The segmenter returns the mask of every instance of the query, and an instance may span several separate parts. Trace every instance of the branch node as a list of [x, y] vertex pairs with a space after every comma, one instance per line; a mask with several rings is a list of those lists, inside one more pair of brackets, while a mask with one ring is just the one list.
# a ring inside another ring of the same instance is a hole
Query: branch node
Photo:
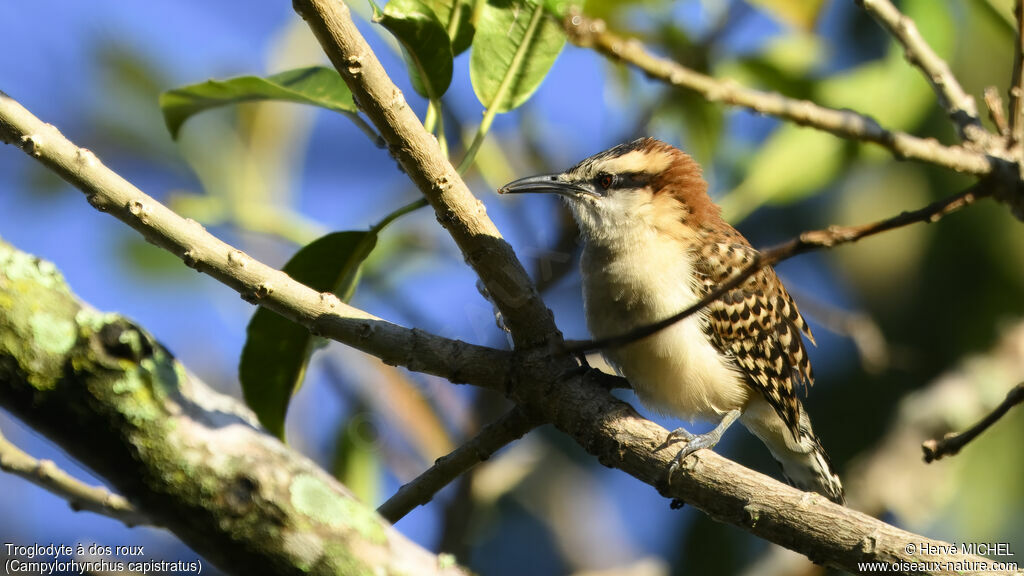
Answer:
[[243, 251], [236, 249], [228, 251], [227, 260], [229, 265], [243, 270], [249, 263], [249, 258]]

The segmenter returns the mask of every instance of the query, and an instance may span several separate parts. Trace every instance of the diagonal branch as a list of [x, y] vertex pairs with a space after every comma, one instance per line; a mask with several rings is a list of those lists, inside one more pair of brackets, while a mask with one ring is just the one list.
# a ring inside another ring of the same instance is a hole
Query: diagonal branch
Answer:
[[915, 223], [937, 221], [946, 215], [974, 203], [978, 199], [990, 196], [994, 193], [986, 181], [982, 181], [959, 193], [914, 211], [902, 213], [890, 218], [858, 226], [832, 226], [826, 229], [804, 232], [792, 240], [758, 253], [749, 264], [691, 306], [674, 315], [652, 324], [640, 327], [618, 336], [580, 342], [565, 346], [564, 351], [568, 353], [579, 353], [623, 346], [654, 334], [696, 313], [731, 290], [739, 286], [761, 269], [797, 255], [821, 249], [834, 247]]
[[924, 139], [906, 133], [891, 131], [882, 127], [871, 117], [852, 111], [827, 108], [806, 100], [800, 100], [745, 87], [731, 80], [719, 80], [693, 70], [673, 61], [653, 54], [635, 39], [626, 39], [608, 31], [603, 21], [589, 19], [579, 14], [570, 14], [566, 20], [565, 27], [571, 41], [579, 46], [593, 48], [610, 59], [623, 61], [639, 69], [649, 76], [674, 86], [694, 91], [709, 101], [748, 108], [754, 111], [827, 132], [846, 139], [875, 143], [888, 150], [897, 157], [927, 162], [957, 171], [978, 175], [987, 175], [996, 169], [994, 158], [957, 146], [945, 146], [932, 139]]
[[909, 544], [929, 546], [940, 544], [923, 536], [904, 531], [857, 511], [837, 505], [816, 494], [802, 492], [744, 467], [707, 450], [699, 451], [686, 460], [669, 483], [666, 473], [675, 456], [675, 450], [662, 450], [668, 431], [639, 416], [630, 406], [595, 388], [589, 375], [560, 382], [556, 385], [522, 380], [510, 387], [517, 402], [532, 398], [528, 408], [538, 410], [543, 419], [553, 422], [557, 428], [573, 438], [604, 465], [620, 469], [656, 488], [667, 498], [676, 498], [703, 511], [715, 520], [738, 526], [766, 539], [806, 555], [814, 561], [855, 573], [863, 572], [860, 562], [910, 563], [918, 568], [904, 568], [906, 574], [915, 569], [934, 574], [945, 572], [936, 565], [925, 569], [923, 562], [959, 561], [973, 562], [972, 566], [987, 566], [985, 559], [976, 556], [916, 554]]
[[484, 208], [442, 153], [437, 141], [423, 126], [356, 27], [344, 2], [328, 0], [293, 0], [294, 8], [310, 27], [333, 64], [349, 87], [361, 109], [377, 127], [392, 153], [435, 210], [438, 220], [447, 230], [479, 277], [510, 330], [517, 345], [527, 347], [562, 340], [553, 318], [517, 257], [487, 216]]
[[989, 135], [980, 122], [975, 101], [962, 87], [946, 62], [936, 54], [922, 36], [913, 20], [904, 14], [888, 0], [854, 0], [877, 21], [902, 45], [906, 59], [910, 64], [919, 68], [935, 92], [940, 104], [957, 127], [962, 139], [975, 142], [984, 143]]
[[521, 437], [538, 426], [539, 422], [533, 420], [520, 408], [516, 407], [485, 427], [473, 438], [450, 453], [438, 459], [435, 464], [413, 480], [405, 484], [390, 498], [378, 507], [377, 512], [391, 523], [395, 523], [417, 507], [428, 503], [444, 487], [475, 465], [486, 460], [500, 449]]
[[9, 441], [0, 432], [0, 468], [4, 471], [18, 476], [38, 486], [67, 501], [74, 511], [87, 511], [110, 517], [131, 527], [152, 524], [151, 520], [139, 511], [125, 498], [108, 490], [104, 487], [87, 485], [56, 466], [55, 462], [48, 460], [38, 460], [23, 451]]
[[441, 337], [416, 329], [410, 329], [387, 322], [346, 304], [331, 293], [319, 293], [215, 237], [193, 220], [181, 217], [103, 165], [93, 153], [70, 142], [54, 126], [44, 123], [7, 95], [0, 91], [0, 141], [17, 143], [24, 151], [86, 194], [89, 202], [98, 210], [109, 213], [141, 233], [148, 241], [167, 250], [198, 271], [206, 273], [241, 294], [246, 301], [264, 306], [308, 328], [315, 334], [333, 339], [378, 357], [387, 363], [443, 377], [455, 382], [467, 382], [501, 391], [504, 387], [504, 374], [511, 360], [508, 353]]
[[965, 446], [981, 434], [1006, 414], [1013, 407], [1024, 402], [1024, 383], [1020, 383], [1010, 390], [1003, 401], [991, 412], [967, 430], [961, 433], [954, 433], [947, 435], [940, 440], [928, 440], [922, 444], [925, 462], [929, 463], [947, 456], [955, 455]]

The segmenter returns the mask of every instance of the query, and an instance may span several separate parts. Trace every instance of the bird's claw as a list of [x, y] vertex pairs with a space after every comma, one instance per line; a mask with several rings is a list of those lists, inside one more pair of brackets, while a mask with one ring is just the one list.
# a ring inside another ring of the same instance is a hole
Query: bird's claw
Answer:
[[680, 450], [673, 459], [668, 471], [668, 483], [671, 484], [672, 477], [680, 468], [684, 460], [689, 456], [695, 452], [702, 449], [710, 449], [716, 446], [721, 437], [721, 434], [716, 434], [717, 430], [702, 434], [693, 434], [682, 428], [678, 428], [669, 433], [664, 445], [669, 445], [684, 440], [687, 442], [686, 446]]

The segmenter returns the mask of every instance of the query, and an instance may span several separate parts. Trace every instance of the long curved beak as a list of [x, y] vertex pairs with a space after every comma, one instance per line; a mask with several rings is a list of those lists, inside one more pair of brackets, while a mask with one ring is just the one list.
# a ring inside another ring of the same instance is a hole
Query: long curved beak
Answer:
[[582, 184], [566, 181], [562, 174], [549, 174], [528, 177], [519, 179], [505, 185], [498, 190], [498, 194], [531, 193], [553, 193], [571, 198], [575, 198], [582, 194], [598, 195], [592, 188]]

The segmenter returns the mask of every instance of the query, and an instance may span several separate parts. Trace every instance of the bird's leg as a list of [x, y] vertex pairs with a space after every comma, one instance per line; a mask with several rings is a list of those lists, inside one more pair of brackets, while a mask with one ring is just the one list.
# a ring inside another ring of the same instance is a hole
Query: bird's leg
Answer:
[[710, 449], [717, 445], [725, 431], [741, 415], [741, 411], [737, 409], [726, 413], [717, 426], [712, 430], [703, 434], [693, 434], [681, 427], [670, 432], [666, 440], [666, 444], [671, 444], [685, 439], [688, 443], [675, 457], [669, 469], [669, 480], [680, 466], [683, 460], [691, 454], [701, 449]]

